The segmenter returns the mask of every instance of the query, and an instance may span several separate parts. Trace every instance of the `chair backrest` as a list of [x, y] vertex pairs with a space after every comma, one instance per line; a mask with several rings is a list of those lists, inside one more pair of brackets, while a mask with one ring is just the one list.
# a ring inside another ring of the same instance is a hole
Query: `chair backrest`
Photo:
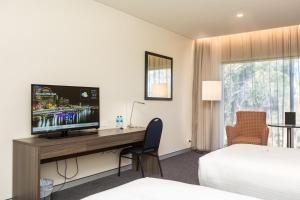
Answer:
[[146, 129], [143, 148], [144, 151], [151, 150], [157, 151], [159, 147], [162, 131], [163, 127], [163, 123], [161, 119], [159, 118], [153, 118], [149, 123]]
[[258, 135], [262, 132], [260, 131], [267, 126], [266, 123], [266, 112], [245, 111], [244, 111], [240, 111], [236, 113], [237, 117], [237, 121], [236, 126], [239, 130], [240, 134], [245, 135]]

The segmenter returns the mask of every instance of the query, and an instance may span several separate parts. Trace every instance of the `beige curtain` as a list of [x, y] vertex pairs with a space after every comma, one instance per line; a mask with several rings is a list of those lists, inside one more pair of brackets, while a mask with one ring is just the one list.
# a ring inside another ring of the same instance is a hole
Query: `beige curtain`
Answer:
[[167, 69], [171, 67], [171, 60], [169, 59], [164, 58], [156, 56], [150, 55], [148, 55], [148, 69], [151, 70], [156, 70]]
[[258, 60], [271, 59], [292, 57], [299, 56], [300, 48], [300, 26], [292, 26], [286, 27], [246, 33], [237, 34], [225, 36], [220, 37], [221, 46], [222, 50], [222, 62], [238, 62], [243, 61]]
[[[201, 100], [202, 90], [202, 81], [216, 80], [220, 80], [220, 54], [221, 50], [219, 46], [220, 43], [218, 38], [211, 39], [207, 39], [199, 40], [195, 42], [194, 58], [194, 66], [193, 89], [193, 97], [192, 130], [192, 148], [202, 151], [209, 151], [214, 150], [219, 148], [220, 134], [220, 102], [213, 102], [213, 121], [211, 122], [210, 102]], [[213, 130], [210, 130], [210, 123], [214, 123], [212, 124]]]

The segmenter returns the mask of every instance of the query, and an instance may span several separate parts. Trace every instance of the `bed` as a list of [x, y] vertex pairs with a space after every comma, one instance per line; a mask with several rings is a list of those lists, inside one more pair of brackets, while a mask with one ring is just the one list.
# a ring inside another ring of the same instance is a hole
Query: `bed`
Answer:
[[170, 200], [168, 199], [177, 200], [191, 199], [208, 200], [257, 200], [259, 199], [236, 194], [234, 194], [229, 192], [221, 191], [197, 185], [193, 185], [172, 181], [160, 179], [152, 178], [142, 178], [118, 187], [98, 193], [88, 197], [84, 198], [84, 200], [142, 200]]
[[199, 179], [200, 185], [227, 191], [251, 196], [268, 200], [300, 200], [300, 149], [293, 149], [243, 144], [236, 144], [210, 153], [199, 158]]

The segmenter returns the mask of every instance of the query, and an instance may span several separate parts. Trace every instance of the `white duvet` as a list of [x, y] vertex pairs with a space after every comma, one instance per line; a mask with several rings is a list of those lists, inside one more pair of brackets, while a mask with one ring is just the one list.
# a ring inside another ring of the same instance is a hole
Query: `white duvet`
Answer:
[[183, 200], [188, 199], [193, 200], [197, 199], [198, 200], [258, 200], [258, 199], [241, 195], [231, 193], [214, 189], [209, 188], [197, 185], [193, 185], [172, 181], [160, 179], [150, 178], [142, 178], [126, 184], [91, 196], [83, 199], [86, 200]]
[[267, 200], [300, 200], [300, 149], [292, 149], [242, 144], [236, 144], [213, 152], [199, 158], [199, 181], [201, 185], [223, 190], [242, 194], [260, 198]]

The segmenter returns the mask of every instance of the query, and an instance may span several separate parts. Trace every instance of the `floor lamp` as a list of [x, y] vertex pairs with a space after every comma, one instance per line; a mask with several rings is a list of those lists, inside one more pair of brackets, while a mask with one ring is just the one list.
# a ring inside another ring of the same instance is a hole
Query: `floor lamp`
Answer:
[[213, 135], [213, 101], [220, 101], [222, 95], [221, 84], [222, 86], [221, 81], [202, 81], [202, 100], [205, 101], [210, 101], [210, 134]]

